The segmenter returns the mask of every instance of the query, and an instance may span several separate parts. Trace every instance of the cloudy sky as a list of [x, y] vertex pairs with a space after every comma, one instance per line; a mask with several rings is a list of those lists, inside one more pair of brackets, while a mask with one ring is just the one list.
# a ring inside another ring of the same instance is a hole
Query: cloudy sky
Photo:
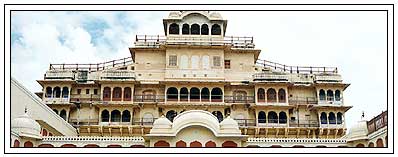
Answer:
[[[337, 66], [345, 82], [352, 84], [344, 91], [345, 104], [355, 106], [346, 113], [347, 127], [351, 126], [359, 120], [363, 110], [368, 120], [386, 109], [386, 57], [386, 12], [346, 12], [342, 11], [336, 12], [329, 12], [325, 11], [319, 12], [270, 12], [229, 12], [220, 12], [228, 21], [226, 35], [241, 36], [254, 36], [256, 47], [262, 50], [260, 58], [289, 65], [316, 66]], [[78, 11], [62, 12], [25, 12], [19, 11], [12, 13], [11, 34], [11, 57], [12, 75], [32, 92], [41, 91], [41, 86], [35, 81], [42, 78], [50, 63], [96, 63], [129, 56], [128, 47], [132, 47], [136, 34], [163, 35], [162, 19], [167, 16], [169, 12], [82, 12]]]

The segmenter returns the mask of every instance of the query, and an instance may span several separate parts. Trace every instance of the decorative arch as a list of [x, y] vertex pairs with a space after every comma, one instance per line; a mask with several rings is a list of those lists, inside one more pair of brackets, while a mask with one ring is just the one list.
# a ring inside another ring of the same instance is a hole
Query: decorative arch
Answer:
[[55, 87], [53, 92], [54, 92], [55, 99], [56, 98], [60, 98], [61, 96], [61, 88], [57, 86], [58, 87]]
[[259, 88], [257, 92], [257, 98], [258, 100], [256, 101], [261, 102], [265, 102], [265, 90], [263, 88]]
[[209, 141], [205, 143], [205, 147], [216, 147], [216, 143], [212, 141]]
[[332, 90], [327, 90], [327, 101], [334, 101], [334, 95]]
[[334, 113], [332, 112], [330, 112], [328, 118], [329, 124], [336, 124], [336, 118]]
[[125, 87], [123, 92], [124, 92], [123, 102], [124, 101], [131, 101], [132, 91], [130, 87]]
[[269, 112], [268, 113], [268, 123], [278, 123], [278, 116], [276, 112], [272, 111], [271, 111]]
[[111, 88], [109, 87], [105, 87], [103, 91], [103, 100], [105, 101], [109, 101], [111, 97]]
[[258, 123], [266, 123], [266, 113], [264, 111], [260, 111], [258, 114]]
[[142, 101], [145, 102], [155, 102], [156, 100], [156, 91], [152, 89], [147, 89], [149, 90], [144, 90], [142, 93]]
[[376, 147], [384, 147], [383, 141], [380, 137], [379, 139], [377, 139], [376, 143]]
[[172, 23], [169, 27], [169, 34], [179, 34], [179, 25], [175, 23]]
[[154, 147], [170, 147], [170, 144], [167, 142], [163, 140], [159, 140], [161, 141], [157, 141], [154, 145]]
[[63, 108], [63, 110], [61, 110], [60, 115], [60, 117], [64, 119], [66, 122], [67, 118], [66, 112]]
[[343, 117], [341, 112], [338, 112], [337, 115], [337, 124], [342, 124], [343, 121], [342, 118]]
[[145, 113], [143, 116], [142, 121], [143, 125], [152, 125], [154, 121], [154, 117], [153, 117], [152, 113]]
[[101, 121], [104, 122], [109, 122], [109, 111], [107, 110], [103, 110], [101, 113]]
[[211, 35], [221, 35], [221, 29], [220, 25], [217, 24], [213, 24], [211, 30]]
[[113, 110], [111, 113], [111, 122], [120, 122], [121, 120], [121, 114], [119, 110]]
[[95, 144], [88, 144], [82, 147], [91, 148], [96, 148], [101, 147], [99, 145]]
[[189, 93], [187, 88], [185, 87], [184, 87], [180, 89], [180, 101], [188, 101], [188, 97]]
[[237, 147], [237, 144], [235, 142], [231, 141], [225, 141], [222, 145], [222, 147]]
[[166, 93], [167, 95], [167, 101], [177, 101], [178, 99], [178, 92], [177, 88], [173, 87], [169, 87], [171, 88], [168, 88]]
[[341, 101], [341, 94], [340, 90], [336, 90], [335, 93], [335, 101]]
[[122, 91], [121, 87], [116, 87], [113, 89], [112, 96], [112, 101], [120, 101], [122, 96]]
[[208, 102], [210, 99], [210, 92], [208, 88], [204, 87], [203, 89], [202, 87], [201, 94], [201, 101], [204, 102]]
[[199, 69], [200, 59], [198, 55], [195, 55], [191, 56], [191, 69]]
[[45, 97], [50, 98], [52, 97], [52, 92], [53, 92], [51, 87], [46, 87], [46, 93]]
[[326, 99], [326, 95], [324, 90], [322, 88], [319, 92], [319, 100], [321, 101], [325, 101]]
[[194, 35], [200, 35], [200, 26], [197, 24], [192, 24], [191, 27], [191, 34]]
[[51, 144], [41, 144], [39, 145], [37, 146], [39, 147], [44, 148], [48, 148], [55, 147]]
[[181, 140], [177, 142], [176, 143], [176, 147], [186, 147], [186, 142], [185, 142]]
[[237, 90], [233, 92], [234, 100], [239, 102], [243, 102], [241, 101], [245, 102], [246, 100], [247, 92], [245, 91], [239, 90]]
[[223, 93], [221, 89], [217, 87], [215, 89], [214, 87], [211, 91], [211, 101], [214, 102], [222, 102]]
[[131, 116], [130, 111], [126, 110], [125, 109], [122, 113], [122, 122], [130, 122], [130, 120]]
[[201, 29], [201, 35], [208, 35], [209, 33], [209, 29], [207, 24], [202, 24]]
[[276, 92], [275, 89], [271, 88], [267, 90], [267, 102], [276, 102], [277, 100], [276, 96]]
[[185, 35], [186, 35], [190, 34], [189, 30], [190, 32], [189, 24], [183, 24], [182, 30], [182, 34]]
[[16, 139], [15, 141], [14, 139], [13, 147], [20, 147], [20, 141]]
[[193, 86], [190, 90], [190, 101], [199, 101], [200, 99], [200, 90], [198, 88], [194, 87]]
[[190, 147], [202, 147], [202, 144], [198, 141], [194, 141], [190, 143]]
[[72, 144], [65, 144], [61, 145], [61, 147], [76, 147], [76, 145]]
[[47, 136], [48, 134], [47, 130], [45, 129], [43, 129], [42, 132], [42, 136]]
[[63, 87], [62, 90], [62, 98], [68, 98], [69, 96], [69, 88], [67, 87]]
[[279, 88], [278, 95], [278, 101], [281, 103], [286, 103], [286, 94], [285, 90], [281, 88], [280, 90]]
[[118, 148], [123, 147], [121, 145], [113, 144], [109, 145], [106, 147], [113, 148]]
[[372, 142], [371, 141], [368, 145], [368, 147], [374, 147], [374, 143]]
[[327, 116], [325, 112], [322, 112], [320, 117], [321, 121], [321, 124], [327, 124], [328, 123], [327, 118]]
[[365, 147], [364, 144], [360, 143], [355, 146], [357, 147]]
[[287, 122], [287, 117], [286, 112], [282, 111], [279, 113], [279, 123], [284, 124], [288, 123]]
[[33, 147], [33, 143], [31, 141], [28, 141], [24, 142], [24, 147], [29, 147], [29, 148]]

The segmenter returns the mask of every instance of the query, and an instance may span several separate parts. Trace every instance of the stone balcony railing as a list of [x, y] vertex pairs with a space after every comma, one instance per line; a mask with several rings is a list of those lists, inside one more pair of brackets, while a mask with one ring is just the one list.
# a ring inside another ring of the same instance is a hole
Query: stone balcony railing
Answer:
[[102, 79], [100, 80], [114, 80], [112, 79], [121, 80], [134, 80], [135, 78], [135, 72], [131, 70], [105, 70], [107, 71], [103, 71], [100, 78]]
[[50, 70], [46, 72], [44, 78], [47, 79], [74, 79], [75, 77], [74, 72], [70, 70]]
[[43, 100], [45, 104], [69, 104], [69, 100], [71, 99], [68, 98], [44, 98]]
[[263, 73], [257, 73], [253, 75], [254, 82], [255, 81], [272, 81], [281, 82], [285, 82], [289, 81], [289, 79], [288, 75], [282, 74]]
[[341, 75], [335, 74], [331, 75], [315, 75], [315, 77], [314, 81], [317, 82], [342, 82], [342, 78]]
[[140, 142], [145, 142], [143, 137], [110, 137], [92, 136], [79, 136], [81, 137], [75, 136], [71, 137], [65, 136], [45, 136], [42, 141], [44, 142], [55, 141], [63, 141], [67, 142], [78, 141], [113, 141], [111, 142], [118, 141], [123, 141]]
[[255, 142], [272, 143], [338, 143], [345, 144], [347, 143], [346, 139], [316, 139], [310, 138], [306, 139], [302, 138], [303, 139], [293, 138], [248, 138], [247, 142]]

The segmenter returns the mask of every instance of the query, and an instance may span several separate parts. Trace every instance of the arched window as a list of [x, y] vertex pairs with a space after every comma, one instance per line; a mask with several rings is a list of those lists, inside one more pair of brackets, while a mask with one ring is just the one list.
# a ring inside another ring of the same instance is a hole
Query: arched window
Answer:
[[210, 97], [210, 93], [208, 88], [204, 87], [203, 89], [202, 87], [201, 94], [201, 101], [206, 102], [208, 102]]
[[61, 145], [61, 147], [76, 147], [76, 145], [72, 144], [65, 144]]
[[213, 111], [212, 114], [217, 117], [217, 118], [220, 123], [223, 119], [223, 116], [221, 112], [219, 111]]
[[154, 121], [153, 115], [150, 113], [145, 113], [143, 116], [142, 121], [144, 125], [152, 125]]
[[152, 90], [146, 90], [142, 92], [142, 101], [145, 102], [155, 102], [156, 100], [156, 91]]
[[99, 146], [95, 144], [88, 144], [83, 146], [86, 148], [98, 148]]
[[335, 101], [340, 101], [341, 99], [341, 97], [340, 90], [336, 90], [335, 93]]
[[321, 115], [320, 120], [321, 118], [321, 124], [327, 124], [327, 116], [325, 112], [322, 112]]
[[188, 89], [185, 87], [184, 87], [180, 89], [180, 101], [188, 101], [188, 94], [189, 96]]
[[50, 87], [46, 87], [46, 96], [47, 98], [51, 98], [52, 96], [52, 88]]
[[268, 123], [278, 123], [278, 116], [276, 112], [272, 111], [271, 111], [269, 112], [268, 113]]
[[58, 110], [54, 109], [53, 110], [58, 116]]
[[130, 122], [130, 120], [131, 116], [130, 111], [126, 110], [125, 109], [122, 113], [122, 122]]
[[112, 101], [120, 101], [121, 99], [122, 93], [122, 89], [119, 87], [115, 87], [113, 90], [112, 97]]
[[188, 69], [188, 56], [186, 55], [182, 55], [180, 58], [180, 69]]
[[276, 91], [272, 88], [271, 88], [267, 90], [267, 102], [276, 102]]
[[285, 112], [281, 111], [279, 114], [279, 123], [284, 124], [288, 123], [287, 122], [287, 116]]
[[62, 92], [62, 98], [68, 98], [69, 96], [69, 91], [68, 87], [63, 87]]
[[216, 24], [213, 24], [211, 30], [211, 34], [214, 35], [221, 35], [221, 29], [220, 25]]
[[171, 87], [167, 89], [167, 100], [170, 101], [177, 101], [178, 99], [178, 92], [177, 88], [173, 87]]
[[321, 101], [325, 101], [326, 99], [325, 91], [322, 89], [319, 91], [319, 100]]
[[327, 93], [327, 101], [334, 101], [334, 95], [332, 90], [328, 90]]
[[281, 103], [285, 103], [286, 101], [286, 93], [284, 89], [279, 89], [278, 94], [278, 101]]
[[20, 146], [20, 142], [17, 140], [15, 140], [13, 146], [14, 147], [19, 147]]
[[202, 57], [202, 68], [205, 70], [210, 69], [210, 57], [206, 55], [205, 55], [203, 56]]
[[162, 140], [160, 141], [156, 141], [158, 142], [154, 143], [154, 147], [170, 147], [170, 144], [167, 142]]
[[190, 101], [199, 101], [200, 99], [200, 90], [198, 88], [194, 87], [193, 86], [190, 90]]
[[183, 24], [182, 30], [182, 34], [185, 34], [183, 35], [188, 34], [189, 34], [189, 29], [190, 29], [188, 24]]
[[191, 25], [191, 34], [195, 35], [199, 35], [200, 33], [200, 26], [198, 24], [195, 24]]
[[190, 143], [190, 147], [202, 147], [202, 144], [198, 141], [194, 141]]
[[360, 143], [355, 146], [357, 147], [365, 147], [364, 144]]
[[205, 147], [216, 147], [216, 143], [212, 141], [208, 141], [207, 143], [206, 141]]
[[233, 98], [234, 102], [246, 102], [247, 98], [246, 100], [247, 96], [247, 92], [245, 91], [234, 91], [233, 94]]
[[209, 33], [208, 25], [206, 24], [202, 24], [201, 29], [201, 35], [208, 35]]
[[237, 147], [237, 144], [235, 142], [231, 141], [225, 141], [222, 145], [222, 147]]
[[372, 142], [371, 141], [368, 145], [368, 147], [374, 147], [374, 143]]
[[111, 113], [111, 122], [120, 122], [121, 118], [121, 114], [120, 111], [116, 110], [113, 110]]
[[39, 145], [38, 146], [38, 147], [45, 148], [50, 148], [55, 147], [51, 144], [41, 144]]
[[60, 98], [61, 96], [61, 88], [59, 87], [55, 87], [53, 92], [54, 92], [55, 99], [56, 98]]
[[107, 110], [103, 110], [101, 113], [101, 122], [109, 122], [109, 111]]
[[47, 136], [48, 134], [47, 130], [45, 129], [43, 129], [42, 134], [42, 136]]
[[258, 103], [259, 102], [265, 102], [265, 90], [263, 88], [259, 88], [257, 94]]
[[105, 101], [109, 101], [111, 97], [111, 88], [109, 87], [105, 87], [103, 91], [103, 100]]
[[376, 142], [376, 147], [384, 147], [383, 141], [380, 137]]
[[179, 25], [175, 23], [172, 23], [169, 27], [169, 34], [179, 34]]
[[328, 117], [329, 123], [330, 124], [336, 124], [336, 118], [334, 113], [332, 112], [330, 112]]
[[177, 112], [173, 111], [175, 110], [171, 110], [166, 113], [166, 118], [170, 120], [172, 123], [174, 118], [176, 115], [177, 117]]
[[214, 102], [221, 102], [222, 100], [223, 93], [221, 89], [217, 87], [215, 89], [214, 87], [211, 91], [211, 101]]
[[342, 114], [343, 113], [339, 112], [337, 114], [337, 124], [342, 124]]
[[177, 142], [176, 143], [176, 147], [186, 147], [186, 142], [185, 142], [181, 140]]
[[28, 148], [33, 147], [33, 143], [29, 141], [27, 141], [24, 143], [24, 147], [30, 147]]
[[264, 111], [260, 111], [258, 114], [258, 123], [266, 123], [266, 113]]
[[124, 90], [124, 95], [123, 100], [126, 101], [131, 101], [131, 97], [132, 93], [131, 95], [132, 92], [130, 87], [125, 87]]
[[200, 62], [199, 56], [195, 55], [191, 57], [191, 68], [194, 69], [199, 69], [199, 60]]
[[67, 120], [66, 111], [63, 109], [60, 113], [60, 117], [64, 119], [65, 120]]
[[109, 148], [118, 148], [123, 147], [121, 145], [113, 144], [106, 146]]

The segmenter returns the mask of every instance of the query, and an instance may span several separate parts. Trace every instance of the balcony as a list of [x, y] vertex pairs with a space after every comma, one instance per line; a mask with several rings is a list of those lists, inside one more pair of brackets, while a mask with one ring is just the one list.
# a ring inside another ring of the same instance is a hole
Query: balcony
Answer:
[[289, 81], [288, 76], [288, 75], [283, 74], [279, 74], [267, 73], [263, 72], [261, 73], [257, 73], [253, 75], [254, 82], [255, 81], [266, 81], [281, 82], [285, 82]]
[[158, 118], [134, 118], [130, 121], [125, 122], [127, 121], [122, 122], [122, 121], [115, 122], [109, 121], [103, 121], [98, 123], [103, 126], [120, 125], [127, 125], [144, 126], [152, 126], [154, 121]]
[[95, 94], [71, 94], [71, 96], [70, 101], [73, 102], [90, 102], [101, 101], [101, 95]]
[[163, 95], [134, 95], [133, 100], [134, 98], [134, 102], [147, 103], [152, 103], [165, 102], [165, 96]]
[[224, 102], [227, 103], [254, 103], [255, 101], [255, 97], [253, 96], [224, 96]]
[[131, 70], [105, 70], [107, 71], [103, 71], [101, 75], [101, 80], [134, 80], [135, 78], [135, 72]]
[[73, 126], [75, 127], [79, 126], [83, 126], [98, 125], [99, 123], [99, 119], [69, 119], [69, 123]]
[[255, 127], [256, 125], [256, 119], [233, 119], [238, 123], [239, 127]]
[[292, 105], [311, 105], [309, 104], [313, 105], [318, 104], [318, 101], [316, 97], [290, 97], [289, 100], [289, 104]]
[[289, 127], [319, 127], [319, 123], [318, 120], [290, 120], [289, 123]]
[[71, 79], [71, 80], [75, 78], [73, 71], [69, 70], [50, 70], [45, 73], [44, 79]]
[[319, 83], [320, 82], [324, 83], [326, 82], [333, 83], [338, 82], [342, 82], [342, 78], [341, 75], [335, 74], [332, 75], [332, 74], [328, 75], [315, 75], [315, 82]]
[[339, 72], [338, 71], [336, 67], [322, 67], [302, 66], [290, 66], [282, 64], [269, 61], [265, 60], [258, 60], [257, 59], [256, 64], [265, 68], [270, 69], [275, 72], [291, 73], [304, 74], [331, 74], [335, 75]]
[[169, 36], [169, 37], [158, 35], [136, 35], [135, 47], [156, 48], [157, 48], [161, 45], [178, 45], [201, 46], [231, 46], [232, 48], [247, 49], [252, 49], [255, 47], [253, 39], [253, 37], [244, 37], [226, 36], [223, 38], [207, 36]]
[[43, 100], [45, 104], [69, 104], [69, 100], [71, 100], [67, 97], [65, 98], [44, 98]]
[[130, 57], [126, 57], [128, 58], [125, 58], [109, 61], [101, 63], [91, 64], [50, 64], [50, 68], [49, 66], [50, 71], [57, 70], [62, 70], [60, 71], [66, 70], [70, 71], [74, 70], [79, 71], [81, 70], [86, 71], [97, 71], [109, 69], [113, 69], [119, 67], [123, 67], [125, 66], [133, 63], [133, 59]]
[[259, 127], [319, 127], [319, 123], [318, 120], [290, 120], [288, 124], [286, 119], [258, 119], [258, 124], [256, 119], [235, 119], [240, 127], [255, 127], [256, 125]]

